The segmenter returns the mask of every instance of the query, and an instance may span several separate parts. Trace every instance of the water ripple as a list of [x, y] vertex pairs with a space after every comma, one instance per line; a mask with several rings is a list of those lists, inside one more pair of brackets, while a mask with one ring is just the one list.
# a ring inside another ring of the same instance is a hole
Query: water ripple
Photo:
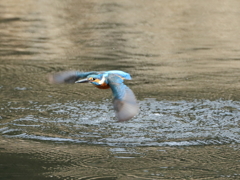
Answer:
[[75, 101], [64, 103], [58, 103], [47, 105], [40, 105], [35, 102], [29, 102], [28, 108], [17, 107], [15, 103], [13, 108], [10, 102], [10, 108], [12, 113], [21, 113], [22, 117], [13, 120], [7, 123], [0, 124], [0, 132], [3, 136], [11, 138], [18, 138], [45, 141], [62, 142], [79, 143], [96, 144], [114, 146], [181, 146], [204, 145], [213, 145], [235, 143], [240, 143], [239, 123], [240, 111], [240, 103], [235, 101], [229, 101], [219, 100], [215, 101], [203, 100], [197, 100], [192, 102], [184, 101], [157, 101], [154, 99], [145, 99], [144, 101], [140, 101], [141, 111], [139, 115], [130, 121], [122, 123], [116, 122], [110, 100], [104, 101], [99, 103], [93, 102], [81, 102]]

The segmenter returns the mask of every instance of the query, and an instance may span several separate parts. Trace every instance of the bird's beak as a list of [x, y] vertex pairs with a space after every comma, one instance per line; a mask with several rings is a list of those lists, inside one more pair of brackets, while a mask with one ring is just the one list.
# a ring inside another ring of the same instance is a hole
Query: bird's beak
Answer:
[[75, 83], [86, 83], [90, 81], [87, 79], [83, 79], [81, 80], [75, 81]]

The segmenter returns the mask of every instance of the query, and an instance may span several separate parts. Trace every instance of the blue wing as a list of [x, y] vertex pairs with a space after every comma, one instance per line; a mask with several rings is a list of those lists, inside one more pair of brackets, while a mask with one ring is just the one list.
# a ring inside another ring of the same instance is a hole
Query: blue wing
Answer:
[[94, 74], [98, 74], [100, 73], [95, 71], [87, 72], [71, 71], [64, 71], [66, 72], [61, 72], [54, 74], [49, 75], [49, 81], [52, 83], [76, 83], [74, 82], [81, 78], [85, 78], [89, 75]]
[[101, 77], [104, 76], [106, 77], [110, 75], [110, 74], [114, 74], [119, 76], [125, 79], [130, 80], [131, 78], [130, 74], [127, 73], [119, 70], [112, 70], [110, 71], [98, 71], [100, 72], [94, 71], [88, 72], [72, 71], [58, 72], [60, 73], [53, 74], [49, 76], [49, 81], [52, 83], [73, 83], [78, 80], [82, 78], [85, 78], [90, 75], [100, 75]]
[[102, 74], [105, 76], [109, 76], [110, 74], [114, 74], [119, 76], [125, 79], [130, 80], [131, 80], [131, 78], [130, 74], [127, 73], [123, 71], [117, 70], [109, 70], [111, 71], [107, 71]]
[[114, 74], [110, 74], [107, 78], [111, 89], [112, 89], [113, 95], [114, 96], [113, 103], [114, 109], [117, 117], [119, 121], [126, 121], [130, 119], [136, 115], [139, 111], [139, 107], [136, 99], [134, 94], [130, 88], [129, 88], [124, 84], [123, 83], [123, 79], [118, 76]]

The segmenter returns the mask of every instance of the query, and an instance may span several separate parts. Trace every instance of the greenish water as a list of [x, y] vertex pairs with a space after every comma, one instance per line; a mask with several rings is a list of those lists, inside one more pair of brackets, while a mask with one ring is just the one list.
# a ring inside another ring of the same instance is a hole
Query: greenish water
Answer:
[[[239, 151], [240, 135], [239, 130], [240, 114], [239, 77], [240, 73], [239, 15], [238, 11], [240, 5], [238, 1], [146, 1], [63, 1], [9, 1], [1, 0], [0, 6], [0, 179], [133, 179], [239, 179]], [[48, 84], [47, 76], [51, 73], [68, 70], [96, 71], [114, 69], [122, 70], [131, 74], [133, 80], [125, 82], [134, 92], [140, 104], [140, 113], [130, 121], [122, 123], [116, 122], [112, 105], [112, 96], [110, 90], [100, 90], [89, 84], [59, 85]]]

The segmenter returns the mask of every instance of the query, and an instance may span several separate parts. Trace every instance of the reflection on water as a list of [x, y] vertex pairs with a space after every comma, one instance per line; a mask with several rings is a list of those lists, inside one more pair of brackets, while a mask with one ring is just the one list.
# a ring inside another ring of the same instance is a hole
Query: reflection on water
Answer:
[[[0, 146], [0, 178], [11, 179], [70, 179], [180, 179], [239, 178], [239, 144], [240, 140], [239, 127], [240, 108], [239, 77], [240, 68], [239, 13], [240, 2], [236, 0], [228, 1], [192, 1], [188, 0], [176, 1], [118, 1], [114, 0], [82, 1], [35, 1], [31, 0], [27, 1], [1, 0], [0, 5]], [[125, 82], [135, 93], [141, 106], [141, 113], [130, 121], [122, 123], [116, 122], [112, 107], [110, 91], [97, 89], [89, 85], [49, 85], [46, 79], [47, 74], [71, 69], [89, 71], [120, 69], [130, 73], [134, 80]]]

